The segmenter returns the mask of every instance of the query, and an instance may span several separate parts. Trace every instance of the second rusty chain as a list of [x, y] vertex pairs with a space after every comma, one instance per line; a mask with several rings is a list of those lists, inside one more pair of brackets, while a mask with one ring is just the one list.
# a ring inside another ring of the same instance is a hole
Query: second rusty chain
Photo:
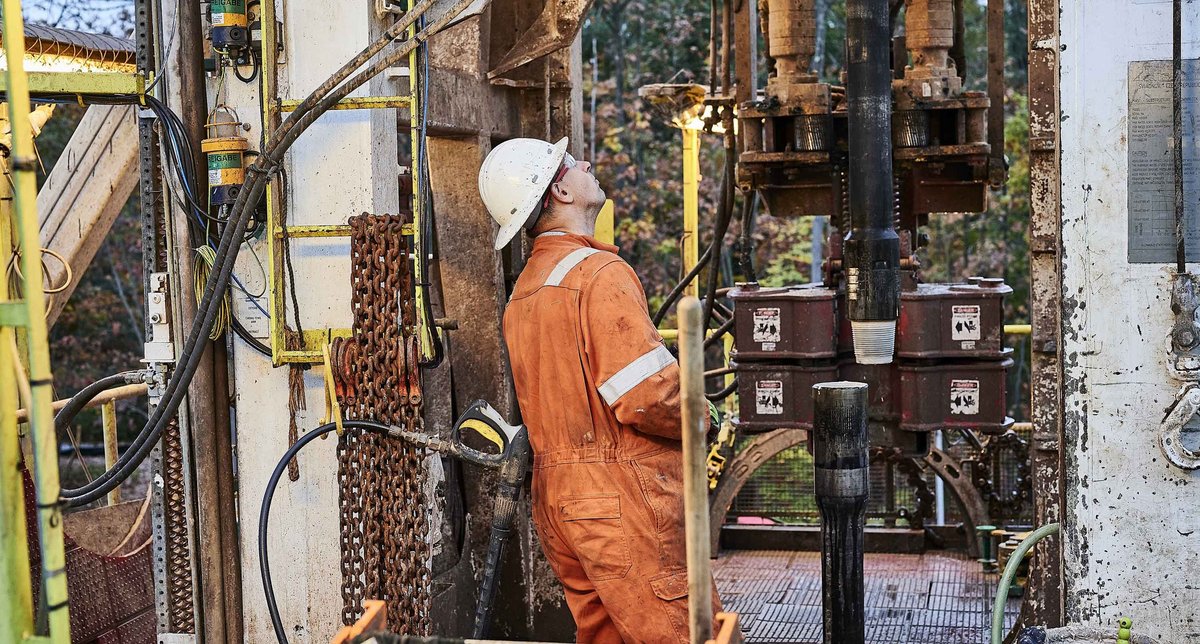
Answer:
[[[428, 521], [423, 483], [425, 451], [395, 438], [347, 431], [338, 440], [338, 469], [342, 530], [343, 622], [349, 624], [361, 614], [363, 599], [384, 599], [396, 632], [415, 635], [429, 634], [430, 588]], [[416, 347], [412, 274], [402, 216], [366, 214], [350, 218], [351, 236], [353, 331], [351, 339], [337, 340], [330, 349], [340, 404], [346, 417], [402, 426], [410, 432], [424, 433]]]

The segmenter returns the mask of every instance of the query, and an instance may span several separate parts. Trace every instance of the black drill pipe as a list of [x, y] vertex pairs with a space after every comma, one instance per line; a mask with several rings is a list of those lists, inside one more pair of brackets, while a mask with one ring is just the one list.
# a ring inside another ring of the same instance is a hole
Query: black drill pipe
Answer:
[[813, 449], [816, 502], [821, 516], [822, 552], [822, 590], [824, 625], [824, 642], [831, 644], [863, 644], [865, 640], [865, 599], [863, 575], [865, 515], [869, 492], [869, 464], [867, 430], [868, 386], [863, 383], [843, 381], [817, 384], [813, 388], [814, 404]]
[[845, 261], [851, 275], [849, 282], [857, 291], [850, 299], [849, 317], [853, 321], [884, 321], [897, 319], [899, 307], [899, 238], [893, 227], [893, 175], [891, 117], [892, 113], [890, 57], [891, 47], [888, 0], [847, 0], [847, 91], [849, 138], [849, 208], [852, 228], [844, 242]]

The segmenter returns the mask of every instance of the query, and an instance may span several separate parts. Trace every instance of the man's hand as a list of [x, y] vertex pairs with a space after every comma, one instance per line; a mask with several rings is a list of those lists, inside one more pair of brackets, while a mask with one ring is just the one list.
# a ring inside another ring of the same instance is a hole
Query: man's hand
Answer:
[[710, 445], [716, 441], [721, 427], [721, 418], [720, 413], [716, 405], [711, 401], [707, 401], [710, 425], [706, 435], [706, 444]]

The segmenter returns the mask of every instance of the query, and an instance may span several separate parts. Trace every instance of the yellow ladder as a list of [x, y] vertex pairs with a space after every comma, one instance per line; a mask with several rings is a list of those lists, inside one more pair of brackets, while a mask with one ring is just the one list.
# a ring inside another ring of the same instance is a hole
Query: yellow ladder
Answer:
[[[305, 331], [301, 349], [288, 349], [285, 340], [285, 316], [284, 239], [349, 237], [351, 228], [345, 224], [289, 225], [281, 221], [273, 190], [267, 190], [267, 219], [269, 266], [269, 329], [273, 362], [276, 367], [286, 363], [320, 363], [324, 361], [322, 346], [333, 337], [349, 337], [351, 329], [317, 329]], [[410, 113], [411, 147], [411, 173], [415, 182], [423, 179], [418, 139], [421, 109], [419, 94], [421, 75], [417, 67], [418, 49], [414, 49], [408, 57], [409, 96], [345, 97], [333, 109], [341, 110], [398, 108], [407, 107]], [[273, 101], [272, 75], [269, 71], [275, 68], [278, 37], [273, 3], [265, 1], [262, 5], [262, 64], [263, 128], [269, 128], [277, 112], [290, 112], [298, 106], [299, 100]], [[421, 285], [425, 279], [421, 261], [414, 261], [414, 281], [417, 285], [415, 305], [420, 358], [424, 361], [433, 357], [433, 320], [426, 319], [424, 303], [427, 293]], [[404, 233], [413, 235], [413, 256], [421, 259], [429, 251], [424, 248], [420, 216], [422, 209], [420, 190], [415, 189], [412, 206], [414, 224], [405, 227]], [[416, 36], [419, 21], [415, 21], [406, 32], [406, 39]], [[407, 9], [412, 10], [416, 0], [408, 0]]]

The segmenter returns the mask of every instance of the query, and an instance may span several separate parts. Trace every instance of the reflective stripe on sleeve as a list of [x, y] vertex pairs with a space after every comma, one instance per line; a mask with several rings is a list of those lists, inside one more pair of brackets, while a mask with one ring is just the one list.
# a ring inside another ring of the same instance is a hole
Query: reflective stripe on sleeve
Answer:
[[554, 268], [545, 281], [544, 286], [558, 286], [570, 271], [586, 258], [600, 251], [596, 249], [588, 247], [583, 247], [572, 252], [563, 258]]
[[669, 365], [675, 363], [675, 359], [665, 346], [661, 345], [638, 357], [615, 374], [599, 387], [599, 392], [607, 404], [612, 405], [625, 394]]

